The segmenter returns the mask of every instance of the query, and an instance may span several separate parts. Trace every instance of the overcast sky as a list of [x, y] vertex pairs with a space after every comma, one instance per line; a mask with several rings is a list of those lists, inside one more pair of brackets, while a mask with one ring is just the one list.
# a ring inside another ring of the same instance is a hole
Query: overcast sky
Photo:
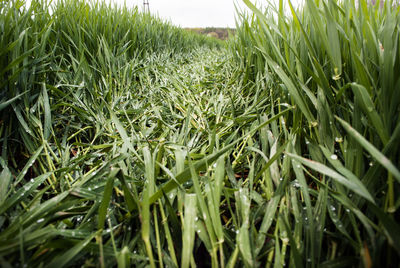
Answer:
[[[186, 27], [235, 27], [235, 2], [240, 9], [246, 8], [246, 7], [241, 0], [163, 0], [148, 0], [151, 13], [156, 14], [163, 18], [171, 21], [174, 25]], [[143, 0], [126, 0], [126, 5], [130, 6], [137, 5], [142, 9], [143, 5]], [[119, 4], [123, 4], [125, 0], [107, 0]], [[292, 0], [292, 2], [297, 2], [301, 0]], [[256, 1], [252, 0], [253, 4]]]

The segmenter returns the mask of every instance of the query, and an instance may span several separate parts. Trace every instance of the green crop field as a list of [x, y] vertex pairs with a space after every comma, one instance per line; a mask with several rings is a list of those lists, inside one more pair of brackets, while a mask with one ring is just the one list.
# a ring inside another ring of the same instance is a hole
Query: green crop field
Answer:
[[394, 1], [373, 4], [366, 0], [306, 0], [305, 5], [295, 9], [287, 0], [257, 8], [253, 1], [243, 0], [251, 12], [238, 14], [237, 27], [229, 40], [222, 41], [178, 28], [138, 9], [108, 5], [100, 1], [60, 0], [50, 3], [46, 0], [35, 0], [29, 5], [22, 0], [1, 0], [0, 8], [0, 267], [9, 267], [369, 267], [397, 267], [400, 253], [400, 6]]

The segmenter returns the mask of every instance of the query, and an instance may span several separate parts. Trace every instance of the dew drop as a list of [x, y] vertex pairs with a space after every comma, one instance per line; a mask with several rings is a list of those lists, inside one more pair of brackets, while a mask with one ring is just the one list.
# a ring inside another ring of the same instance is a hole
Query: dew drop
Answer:
[[336, 154], [332, 154], [331, 157], [331, 159], [336, 160], [338, 159], [338, 156]]
[[44, 221], [44, 218], [40, 218], [42, 219], [38, 219], [37, 222], [38, 223], [40, 223]]
[[335, 137], [335, 141], [339, 143], [343, 142], [343, 139], [340, 137]]

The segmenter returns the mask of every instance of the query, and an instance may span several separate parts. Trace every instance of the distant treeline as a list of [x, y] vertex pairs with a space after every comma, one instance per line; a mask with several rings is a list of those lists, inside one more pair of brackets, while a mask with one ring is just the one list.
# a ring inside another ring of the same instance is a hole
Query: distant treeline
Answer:
[[232, 28], [222, 28], [212, 27], [209, 27], [205, 28], [185, 28], [185, 30], [186, 30], [199, 33], [200, 34], [209, 36], [217, 38], [223, 40], [225, 40], [229, 38], [229, 35], [233, 35], [234, 34], [236, 30]]

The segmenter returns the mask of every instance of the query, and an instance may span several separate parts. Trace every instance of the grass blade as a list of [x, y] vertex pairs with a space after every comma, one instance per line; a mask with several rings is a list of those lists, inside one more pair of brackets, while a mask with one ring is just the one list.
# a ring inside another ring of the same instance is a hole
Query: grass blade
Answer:
[[188, 268], [190, 263], [190, 257], [191, 259], [194, 244], [195, 232], [195, 222], [197, 214], [197, 198], [195, 194], [185, 194], [185, 201], [184, 220], [182, 240], [183, 247], [182, 252], [181, 267]]
[[100, 204], [98, 212], [98, 229], [100, 230], [104, 229], [106, 217], [107, 217], [108, 207], [111, 200], [112, 193], [114, 184], [114, 180], [116, 175], [119, 171], [119, 169], [113, 168], [112, 168], [110, 173], [108, 176], [106, 185], [104, 190], [103, 197]]
[[390, 160], [377, 149], [360, 134], [346, 122], [338, 117], [336, 117], [336, 118], [350, 135], [367, 151], [371, 154], [371, 156], [375, 158], [377, 162], [378, 162], [388, 170], [397, 180], [400, 184], [400, 173], [398, 169], [394, 166]]
[[53, 261], [48, 264], [48, 267], [56, 268], [61, 267], [67, 266], [69, 262], [87, 246], [91, 241], [100, 231], [97, 233], [92, 233], [90, 236], [78, 243], [73, 247], [67, 251], [63, 254], [55, 258], [54, 259]]
[[305, 165], [323, 174], [328, 176], [336, 181], [346, 187], [368, 200], [372, 203], [375, 203], [372, 197], [369, 193], [365, 186], [361, 183], [354, 177], [352, 177], [353, 181], [341, 175], [327, 166], [322, 164], [299, 156], [291, 153], [286, 153], [287, 155]]

